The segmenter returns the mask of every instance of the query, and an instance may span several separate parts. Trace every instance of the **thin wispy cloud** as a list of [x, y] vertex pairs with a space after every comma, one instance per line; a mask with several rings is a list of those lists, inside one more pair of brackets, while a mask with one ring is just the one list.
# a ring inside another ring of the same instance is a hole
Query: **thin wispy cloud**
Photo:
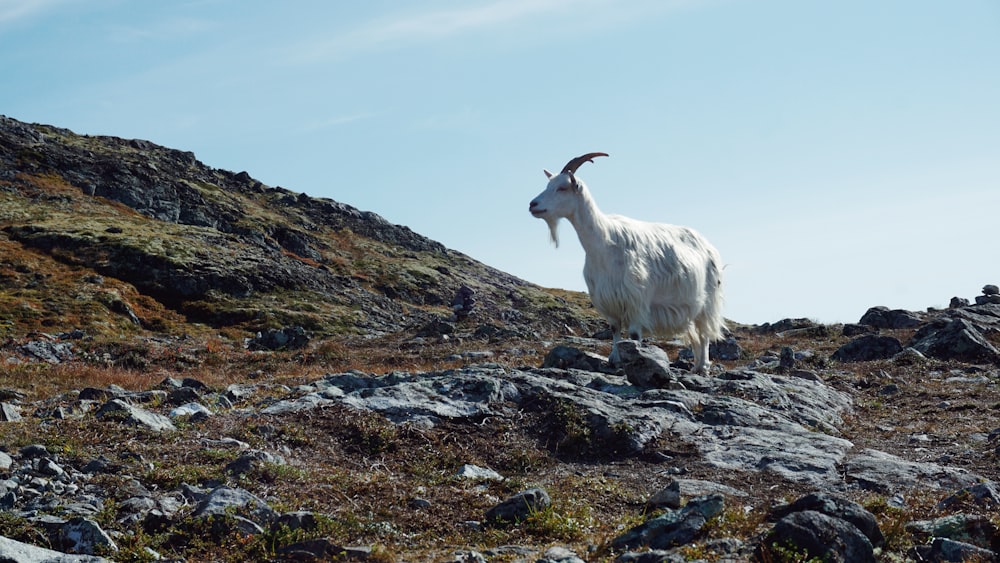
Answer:
[[300, 129], [304, 132], [310, 132], [333, 128], [368, 119], [376, 116], [376, 113], [357, 113], [355, 114], [342, 115], [331, 117], [326, 119], [318, 120], [304, 124]]
[[343, 57], [354, 53], [437, 40], [484, 29], [495, 29], [544, 14], [597, 3], [602, 0], [506, 0], [477, 5], [464, 8], [412, 14], [402, 17], [377, 21], [335, 37], [302, 42], [294, 48], [300, 62], [315, 62], [319, 60]]
[[0, 0], [0, 25], [12, 23], [19, 21], [28, 19], [48, 12], [63, 4], [67, 4], [69, 0]]
[[207, 20], [192, 18], [174, 18], [156, 22], [146, 27], [115, 27], [110, 32], [110, 38], [115, 41], [127, 43], [139, 41], [184, 39], [191, 36], [209, 32], [217, 28], [217, 24]]

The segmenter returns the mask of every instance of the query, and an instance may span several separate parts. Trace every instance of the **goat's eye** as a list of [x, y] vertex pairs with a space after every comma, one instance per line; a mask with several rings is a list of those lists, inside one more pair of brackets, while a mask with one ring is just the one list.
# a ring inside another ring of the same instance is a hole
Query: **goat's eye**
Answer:
[[557, 188], [557, 192], [564, 192], [568, 190], [569, 188], [569, 186], [561, 186]]

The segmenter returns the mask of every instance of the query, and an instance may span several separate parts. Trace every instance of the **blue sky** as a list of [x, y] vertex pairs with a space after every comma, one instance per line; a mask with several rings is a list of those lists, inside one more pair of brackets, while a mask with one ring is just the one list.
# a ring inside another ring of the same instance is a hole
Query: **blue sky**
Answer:
[[727, 317], [750, 324], [804, 316], [824, 322], [855, 322], [872, 305], [914, 309], [946, 306], [951, 296], [974, 297], [985, 283], [1000, 283], [1000, 4], [994, 0], [632, 0], [299, 1], [209, 0], [0, 0], [0, 113], [20, 120], [58, 125], [81, 133], [140, 138], [193, 153], [211, 167], [248, 172], [262, 182], [368, 209], [479, 260], [541, 285], [583, 290], [583, 254], [568, 222], [561, 225], [561, 247], [551, 247], [545, 223], [528, 215], [527, 204], [546, 184], [541, 168], [558, 169], [573, 156], [596, 150], [612, 155], [579, 170], [603, 211], [694, 227], [715, 243], [726, 263]]

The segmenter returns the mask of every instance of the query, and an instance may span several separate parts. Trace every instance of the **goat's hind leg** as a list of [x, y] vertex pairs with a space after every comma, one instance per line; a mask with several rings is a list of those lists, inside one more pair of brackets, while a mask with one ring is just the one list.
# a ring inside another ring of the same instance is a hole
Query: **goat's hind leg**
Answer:
[[709, 353], [710, 343], [708, 338], [698, 336], [692, 344], [692, 350], [694, 354], [694, 364], [692, 372], [698, 374], [707, 375], [711, 364], [709, 360]]

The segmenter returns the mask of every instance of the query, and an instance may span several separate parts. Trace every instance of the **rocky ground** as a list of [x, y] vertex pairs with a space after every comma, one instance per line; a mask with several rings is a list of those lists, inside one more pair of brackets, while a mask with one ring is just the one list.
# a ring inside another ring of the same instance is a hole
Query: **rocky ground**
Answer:
[[682, 345], [671, 341], [624, 342], [622, 365], [608, 366], [609, 333], [584, 294], [543, 288], [522, 281], [364, 210], [255, 181], [248, 173], [211, 169], [189, 153], [143, 141], [86, 135], [0, 116], [0, 561], [547, 561], [996, 561], [1000, 548], [997, 531], [1000, 430], [1000, 290], [990, 284], [974, 299], [952, 299], [949, 309], [915, 312], [873, 307], [856, 324], [827, 326], [796, 318], [753, 327], [731, 323], [731, 337], [713, 346], [714, 367], [706, 377], [689, 374]]
[[[978, 319], [967, 336], [983, 345], [975, 354], [995, 353], [1000, 306], [986, 303], [926, 314], [874, 309], [858, 325], [824, 326], [802, 320], [733, 329], [733, 339], [716, 347], [715, 371], [698, 377], [663, 358], [685, 356], [676, 342], [626, 343], [623, 365], [607, 365], [608, 342], [575, 336], [552, 342], [483, 337], [442, 320], [438, 334], [334, 343], [299, 340], [297, 350], [251, 350], [212, 340], [146, 339], [130, 349], [91, 349], [86, 334], [36, 335], [4, 345], [2, 445], [2, 535], [18, 542], [93, 558], [62, 555], [60, 560], [173, 560], [578, 561], [804, 561], [813, 556], [833, 561], [986, 561], [996, 559], [1000, 432], [997, 364], [945, 356], [972, 353], [962, 335], [946, 341], [950, 323]], [[920, 344], [932, 333], [935, 347]]]

